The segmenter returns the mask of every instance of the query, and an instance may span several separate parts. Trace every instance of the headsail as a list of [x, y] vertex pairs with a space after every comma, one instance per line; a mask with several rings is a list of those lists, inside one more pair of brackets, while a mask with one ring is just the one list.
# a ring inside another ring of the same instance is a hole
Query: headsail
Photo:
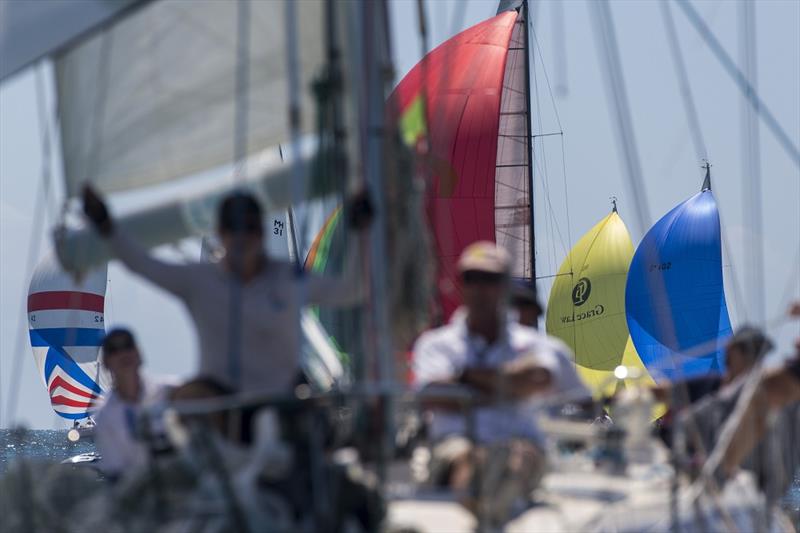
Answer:
[[27, 310], [29, 323], [30, 341], [39, 372], [48, 391], [53, 409], [60, 417], [76, 420], [86, 418], [103, 392], [105, 383], [97, 359], [104, 332], [104, 305], [106, 285], [106, 268], [93, 270], [79, 283], [61, 269], [55, 257], [47, 255], [37, 266], [29, 286]]
[[702, 191], [677, 206], [663, 217], [648, 231], [636, 251], [630, 268], [626, 289], [626, 303], [627, 321], [634, 344], [645, 365], [656, 378], [663, 376], [668, 379], [687, 378], [712, 372], [721, 372], [724, 368], [724, 343], [731, 330], [723, 283], [719, 213], [710, 185], [710, 176], [708, 173]]
[[515, 255], [514, 276], [530, 278], [530, 207], [528, 181], [526, 140], [527, 134], [524, 64], [524, 21], [522, 13], [507, 11], [469, 28], [441, 44], [418, 63], [401, 81], [390, 98], [407, 143], [422, 142], [427, 146], [424, 162], [430, 178], [427, 196], [427, 211], [433, 230], [438, 259], [437, 290], [443, 318], [447, 318], [460, 303], [456, 262], [464, 247], [477, 240], [492, 240], [511, 248]]
[[[616, 386], [612, 373], [618, 365], [639, 368], [647, 373], [631, 342], [625, 317], [625, 283], [633, 252], [633, 246], [627, 228], [615, 209], [597, 224], [578, 241], [560, 267], [548, 301], [546, 325], [548, 333], [562, 339], [575, 353], [577, 371], [596, 394], [611, 394]], [[653, 381], [648, 374], [645, 379]]]
[[[104, 192], [130, 189], [183, 177], [235, 161], [234, 139], [237, 127], [246, 127], [247, 155], [289, 139], [286, 105], [288, 101], [285, 2], [249, 2], [251, 31], [246, 56], [242, 60], [249, 74], [245, 92], [237, 92], [237, 69], [244, 51], [237, 44], [237, 18], [242, 2], [188, 2], [180, 0], [163, 0], [151, 3], [56, 58], [56, 75], [67, 194], [74, 195], [85, 181], [91, 181]], [[304, 108], [313, 110], [310, 83], [324, 65], [323, 45], [319, 37], [323, 27], [324, 3], [320, 0], [297, 2], [298, 42], [305, 43], [298, 51]], [[246, 124], [236, 123], [236, 100], [245, 98]], [[302, 132], [312, 131], [315, 121], [313, 112], [303, 114]]]

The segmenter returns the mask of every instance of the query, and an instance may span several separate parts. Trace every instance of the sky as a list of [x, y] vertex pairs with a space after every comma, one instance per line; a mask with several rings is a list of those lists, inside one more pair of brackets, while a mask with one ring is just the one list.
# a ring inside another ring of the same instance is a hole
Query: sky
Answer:
[[[636, 244], [644, 233], [636, 221], [618, 150], [587, 2], [532, 2], [535, 37], [533, 84], [534, 134], [563, 131], [563, 150], [560, 136], [538, 138], [534, 155], [536, 163], [534, 201], [539, 276], [554, 275], [571, 244], [610, 211], [610, 195], [618, 197], [619, 210]], [[49, 248], [50, 232], [63, 201], [56, 149], [50, 166], [45, 162], [35, 76], [30, 70], [0, 84], [0, 428], [19, 423], [38, 428], [65, 427], [53, 413], [30, 352], [24, 308], [30, 274], [29, 253], [36, 259]], [[611, 1], [611, 7], [647, 199], [653, 221], [699, 190], [703, 174], [693, 147], [671, 60], [660, 7], [655, 1]], [[726, 292], [734, 326], [753, 320], [752, 305], [745, 292], [748, 273], [746, 210], [752, 208], [741, 153], [742, 95], [674, 4], [672, 10], [712, 168], [715, 196], [718, 201], [725, 240], [725, 268]], [[789, 301], [800, 297], [800, 173], [763, 125], [760, 130], [763, 227], [765, 282], [766, 327], [777, 340], [777, 354], [787, 353], [800, 325], [781, 325], [779, 319]], [[106, 326], [127, 325], [135, 328], [149, 372], [187, 377], [195, 368], [196, 341], [186, 312], [175, 300], [111, 262], [106, 305]], [[796, 146], [800, 138], [800, 1], [767, 0], [756, 3], [757, 90]], [[496, 1], [427, 1], [425, 5], [430, 47], [495, 14]], [[390, 1], [395, 72], [398, 80], [422, 57], [415, 0]], [[694, 2], [697, 10], [734, 60], [740, 58], [738, 2]], [[43, 168], [54, 169], [48, 200], [40, 200]], [[161, 255], [178, 259], [197, 250], [181, 248], [158, 250]], [[45, 109], [52, 110], [53, 97], [50, 79], [44, 76]], [[124, 209], [133, 200], [117, 198], [111, 207]], [[547, 295], [551, 280], [539, 281], [539, 291]], [[9, 413], [12, 396], [16, 397], [16, 409]]]

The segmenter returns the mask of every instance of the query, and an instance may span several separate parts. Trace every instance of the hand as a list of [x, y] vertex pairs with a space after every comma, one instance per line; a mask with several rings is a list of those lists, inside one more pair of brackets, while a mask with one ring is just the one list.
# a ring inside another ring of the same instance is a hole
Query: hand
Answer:
[[371, 224], [374, 217], [374, 208], [368, 192], [366, 189], [354, 194], [348, 201], [346, 207], [347, 218], [349, 227], [359, 231], [367, 229]]
[[102, 236], [107, 237], [111, 235], [113, 231], [113, 221], [107, 207], [101, 196], [88, 184], [84, 186], [82, 193], [84, 213], [91, 223]]

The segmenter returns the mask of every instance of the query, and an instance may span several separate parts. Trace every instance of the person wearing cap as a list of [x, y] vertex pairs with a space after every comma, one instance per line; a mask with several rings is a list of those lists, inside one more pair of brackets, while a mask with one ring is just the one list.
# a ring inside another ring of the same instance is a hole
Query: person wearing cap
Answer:
[[[462, 283], [463, 307], [455, 312], [449, 324], [422, 334], [413, 348], [415, 386], [421, 391], [428, 421], [428, 435], [432, 441], [431, 481], [458, 491], [466, 491], [471, 485], [474, 474], [479, 470], [484, 484], [480, 493], [491, 496], [491, 520], [499, 524], [507, 517], [516, 501], [527, 498], [544, 471], [543, 439], [534, 421], [536, 397], [563, 392], [583, 396], [590, 396], [572, 367], [560, 365], [560, 356], [567, 357], [569, 350], [565, 345], [509, 318], [510, 260], [508, 252], [491, 242], [476, 242], [464, 250], [458, 263]], [[443, 394], [454, 387], [469, 391], [479, 405], [472, 413], [472, 432], [468, 432], [464, 406], [459, 400]], [[466, 497], [461, 501], [474, 510], [475, 501]]]
[[538, 329], [538, 320], [542, 313], [542, 309], [538, 300], [535, 282], [522, 280], [517, 280], [512, 284], [511, 295], [511, 308], [517, 312], [517, 321], [522, 325]]
[[[724, 429], [735, 410], [750, 375], [774, 346], [761, 330], [750, 326], [743, 326], [731, 337], [726, 346], [726, 373], [714, 383], [713, 378], [708, 378], [711, 387], [715, 391], [704, 396], [677, 415], [677, 425], [686, 429], [689, 451], [703, 461], [717, 444]], [[753, 425], [746, 425], [746, 430], [734, 440], [733, 449], [744, 448], [746, 443], [753, 442], [748, 449], [737, 452], [744, 468], [754, 473], [761, 489], [769, 500], [774, 501], [784, 495], [793, 478], [793, 474], [800, 462], [800, 410], [800, 405], [791, 408], [764, 408]], [[767, 436], [757, 446], [751, 435]], [[732, 473], [731, 464], [723, 460], [723, 467], [728, 469], [726, 473]], [[768, 428], [765, 422], [768, 417], [777, 421]], [[773, 372], [767, 370], [765, 383], [771, 383], [769, 377]], [[760, 399], [757, 393], [755, 405], [759, 405]], [[692, 389], [688, 388], [691, 400]], [[672, 396], [681, 399], [677, 393]]]
[[[276, 394], [291, 392], [299, 377], [301, 336], [299, 322], [301, 304], [316, 305], [345, 305], [358, 303], [363, 296], [363, 285], [360, 280], [358, 246], [352, 246], [341, 278], [307, 273], [291, 263], [270, 257], [263, 245], [263, 213], [255, 196], [245, 192], [233, 192], [218, 205], [217, 232], [225, 254], [218, 263], [171, 264], [155, 259], [129, 238], [121, 228], [116, 228], [104, 202], [93, 189], [85, 187], [83, 197], [85, 214], [100, 234], [107, 239], [114, 254], [131, 270], [171, 293], [183, 302], [192, 318], [198, 339], [200, 353], [198, 374], [214, 377], [230, 388], [241, 392], [254, 391]], [[350, 229], [360, 231], [368, 228], [372, 215], [368, 196], [363, 193], [352, 198], [346, 209]]]
[[99, 467], [109, 478], [114, 479], [146, 464], [151, 449], [159, 432], [157, 423], [143, 425], [143, 410], [151, 408], [166, 401], [172, 386], [167, 381], [148, 378], [139, 371], [143, 360], [130, 330], [119, 328], [111, 331], [105, 336], [102, 345], [102, 363], [112, 378], [112, 388], [103, 405], [94, 416], [95, 422], [94, 440], [101, 457]]

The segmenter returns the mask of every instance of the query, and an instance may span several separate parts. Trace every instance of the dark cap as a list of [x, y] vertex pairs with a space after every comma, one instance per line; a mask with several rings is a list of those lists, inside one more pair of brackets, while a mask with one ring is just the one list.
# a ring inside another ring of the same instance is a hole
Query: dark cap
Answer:
[[773, 343], [760, 329], [749, 325], [742, 325], [728, 340], [727, 345], [728, 349], [734, 347], [738, 348], [747, 355], [755, 359], [761, 358], [773, 348]]
[[102, 349], [104, 358], [113, 353], [123, 350], [131, 349], [136, 347], [136, 343], [133, 335], [127, 328], [115, 328], [108, 332], [104, 337], [102, 343]]
[[262, 210], [260, 204], [254, 195], [245, 191], [236, 191], [225, 197], [221, 202], [218, 209], [218, 230], [221, 232], [263, 233], [262, 218]]
[[527, 280], [517, 279], [512, 283], [511, 292], [511, 302], [512, 306], [535, 306], [541, 309], [541, 305], [539, 303], [535, 282]]

